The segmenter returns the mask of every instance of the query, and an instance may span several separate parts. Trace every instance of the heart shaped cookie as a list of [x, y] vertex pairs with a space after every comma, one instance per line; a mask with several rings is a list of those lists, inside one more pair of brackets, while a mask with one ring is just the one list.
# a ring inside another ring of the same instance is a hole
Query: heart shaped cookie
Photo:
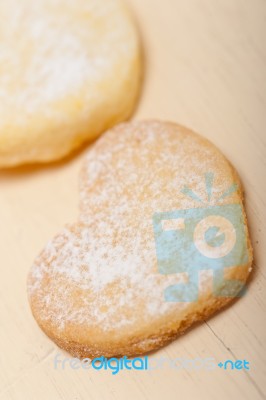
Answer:
[[121, 124], [109, 131], [92, 146], [87, 155], [80, 177], [80, 214], [78, 222], [67, 226], [49, 242], [37, 258], [29, 274], [28, 289], [30, 303], [34, 317], [45, 333], [57, 344], [75, 356], [83, 357], [137, 355], [156, 349], [174, 339], [195, 322], [207, 318], [243, 292], [244, 284], [251, 270], [252, 254], [243, 204], [243, 196], [240, 182], [234, 169], [217, 148], [204, 138], [181, 126], [169, 122], [147, 121]]

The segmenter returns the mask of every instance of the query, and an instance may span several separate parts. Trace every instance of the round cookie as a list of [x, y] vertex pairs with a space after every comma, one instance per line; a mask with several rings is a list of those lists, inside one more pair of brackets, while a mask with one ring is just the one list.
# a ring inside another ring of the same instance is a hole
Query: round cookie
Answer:
[[7, 167], [25, 163], [46, 162], [62, 158], [86, 141], [93, 139], [106, 129], [129, 117], [135, 105], [139, 91], [141, 70], [140, 51], [136, 29], [122, 1], [118, 0], [22, 0], [0, 1], [1, 26], [0, 36], [0, 167]]
[[174, 339], [196, 321], [204, 320], [231, 301], [238, 295], [251, 270], [252, 254], [243, 204], [243, 192], [236, 172], [219, 150], [207, 140], [187, 129], [173, 123], [153, 121], [120, 124], [105, 134], [89, 150], [81, 173], [80, 184], [80, 216], [76, 223], [69, 225], [51, 240], [37, 258], [29, 274], [28, 291], [32, 312], [39, 325], [52, 340], [75, 356], [84, 357], [137, 355], [156, 349]]

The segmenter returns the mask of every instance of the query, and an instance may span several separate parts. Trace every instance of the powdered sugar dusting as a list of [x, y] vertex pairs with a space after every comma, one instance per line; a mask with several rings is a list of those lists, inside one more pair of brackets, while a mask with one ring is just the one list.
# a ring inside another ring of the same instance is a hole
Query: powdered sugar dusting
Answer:
[[[82, 90], [86, 89], [86, 99], [85, 103], [88, 107], [84, 112], [89, 112], [89, 105], [91, 101], [97, 101], [97, 90], [92, 89], [99, 84], [110, 78], [118, 63], [122, 63], [124, 55], [134, 53], [132, 50], [136, 44], [133, 33], [130, 37], [130, 27], [118, 0], [80, 0], [76, 1], [64, 0], [51, 1], [53, 0], [23, 1], [12, 0], [0, 3], [1, 25], [0, 64], [0, 126], [5, 124], [11, 114], [19, 114], [21, 123], [30, 113], [44, 111], [47, 104], [52, 104], [72, 96], [80, 96]], [[51, 107], [48, 112], [53, 112]]]
[[[152, 220], [154, 212], [200, 207], [195, 201], [182, 194], [181, 190], [184, 185], [190, 185], [202, 199], [206, 199], [204, 176], [206, 172], [212, 171], [216, 174], [211, 204], [215, 205], [219, 197], [232, 183], [234, 179], [231, 168], [220, 152], [200, 137], [187, 132], [175, 125], [151, 122], [123, 124], [109, 132], [96, 143], [88, 153], [81, 175], [80, 185], [81, 195], [81, 214], [77, 224], [68, 226], [49, 243], [34, 264], [29, 283], [29, 293], [33, 299], [36, 295], [42, 307], [39, 319], [52, 321], [59, 329], [63, 329], [68, 322], [100, 327], [107, 331], [121, 327], [129, 327], [158, 320], [161, 316], [178, 314], [187, 307], [188, 303], [172, 303], [164, 301], [164, 292], [165, 288], [176, 283], [186, 282], [187, 278], [186, 274], [161, 275], [158, 271]], [[238, 192], [225, 199], [218, 204], [225, 204], [241, 201]], [[208, 280], [207, 274], [202, 274], [202, 293], [205, 289], [204, 280]]]

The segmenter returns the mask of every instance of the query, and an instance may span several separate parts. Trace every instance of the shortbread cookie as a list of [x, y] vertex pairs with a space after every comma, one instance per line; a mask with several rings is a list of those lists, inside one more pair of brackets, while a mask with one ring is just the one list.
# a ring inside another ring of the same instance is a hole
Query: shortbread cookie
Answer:
[[85, 141], [93, 139], [106, 129], [128, 118], [136, 102], [140, 83], [140, 52], [137, 34], [134, 26], [122, 0], [9, 0], [0, 2], [1, 25], [0, 30], [0, 167], [12, 166], [24, 163], [45, 162], [62, 158]]
[[82, 170], [80, 184], [80, 214], [78, 222], [67, 226], [49, 243], [37, 258], [30, 272], [28, 283], [29, 298], [33, 314], [39, 325], [52, 340], [75, 356], [83, 357], [137, 355], [156, 349], [174, 339], [196, 321], [204, 320], [238, 296], [251, 270], [252, 255], [243, 203], [242, 189], [236, 172], [219, 150], [204, 138], [181, 126], [166, 122], [148, 121], [121, 124], [108, 132], [93, 145], [89, 151]]

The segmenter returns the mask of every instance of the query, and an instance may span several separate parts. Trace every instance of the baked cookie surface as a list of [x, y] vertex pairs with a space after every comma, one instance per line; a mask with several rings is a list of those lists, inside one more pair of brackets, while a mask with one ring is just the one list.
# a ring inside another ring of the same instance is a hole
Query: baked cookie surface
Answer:
[[34, 162], [46, 162], [59, 159], [65, 156], [84, 142], [92, 139], [111, 126], [128, 118], [133, 110], [139, 92], [141, 68], [139, 43], [135, 27], [121, 0], [22, 0], [0, 1], [1, 26], [0, 31], [0, 167], [5, 167]]
[[173, 123], [154, 121], [123, 123], [106, 133], [89, 150], [80, 176], [80, 214], [78, 222], [67, 226], [51, 240], [37, 258], [30, 272], [28, 282], [28, 293], [33, 315], [44, 332], [57, 344], [75, 356], [83, 357], [137, 355], [159, 348], [182, 333], [195, 322], [207, 318], [237, 296], [251, 269], [252, 255], [243, 203], [242, 189], [236, 172], [219, 150], [208, 141], [188, 129]]

